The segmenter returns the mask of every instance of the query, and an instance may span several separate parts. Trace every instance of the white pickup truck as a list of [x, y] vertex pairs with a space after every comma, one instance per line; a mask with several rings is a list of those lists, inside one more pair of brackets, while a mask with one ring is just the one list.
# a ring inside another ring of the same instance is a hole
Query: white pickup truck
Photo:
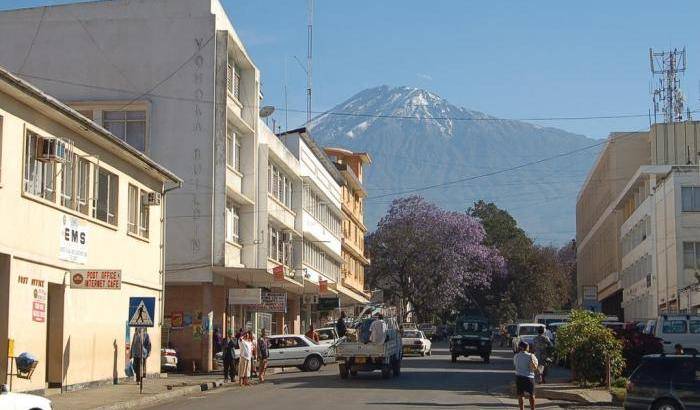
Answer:
[[346, 379], [350, 375], [355, 376], [359, 372], [370, 372], [376, 370], [381, 370], [382, 377], [386, 379], [390, 377], [392, 373], [396, 377], [400, 375], [402, 355], [402, 344], [401, 337], [397, 323], [394, 318], [384, 318], [387, 325], [387, 337], [384, 343], [380, 344], [371, 342], [365, 343], [359, 341], [353, 340], [349, 337], [341, 338], [336, 345], [336, 359], [339, 364], [339, 371], [341, 379]]

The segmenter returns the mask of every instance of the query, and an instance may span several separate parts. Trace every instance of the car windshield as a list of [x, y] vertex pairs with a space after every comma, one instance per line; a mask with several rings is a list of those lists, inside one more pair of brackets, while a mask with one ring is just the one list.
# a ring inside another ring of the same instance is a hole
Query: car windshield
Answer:
[[540, 326], [523, 326], [519, 327], [519, 335], [534, 335], [538, 334], [538, 329], [542, 327]]
[[318, 331], [319, 338], [321, 341], [328, 340], [332, 340], [334, 339], [333, 330], [331, 329], [321, 329], [319, 330]]
[[421, 336], [420, 332], [412, 330], [411, 330], [404, 331], [403, 336], [403, 337], [408, 338], [421, 338]]
[[464, 322], [462, 323], [462, 327], [465, 331], [472, 332], [482, 332], [488, 330], [488, 326], [486, 323], [480, 322]]

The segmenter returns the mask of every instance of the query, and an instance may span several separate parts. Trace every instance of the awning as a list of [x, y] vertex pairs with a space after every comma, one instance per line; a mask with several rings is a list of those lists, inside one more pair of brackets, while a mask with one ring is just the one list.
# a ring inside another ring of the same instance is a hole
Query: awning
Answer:
[[354, 305], [359, 304], [368, 304], [369, 300], [364, 296], [352, 290], [345, 287], [339, 286], [338, 288], [341, 305], [342, 306]]
[[300, 295], [304, 293], [305, 285], [288, 276], [284, 276], [284, 281], [275, 280], [273, 274], [265, 269], [245, 268], [223, 267], [214, 267], [213, 271], [218, 274], [233, 279], [250, 286], [270, 289], [275, 288], [282, 289], [286, 291]]

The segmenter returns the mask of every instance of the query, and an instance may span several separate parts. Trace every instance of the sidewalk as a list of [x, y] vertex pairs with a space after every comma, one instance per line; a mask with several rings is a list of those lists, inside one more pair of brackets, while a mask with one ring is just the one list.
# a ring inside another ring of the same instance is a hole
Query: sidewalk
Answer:
[[[612, 405], [613, 397], [605, 388], [583, 388], [571, 382], [571, 377], [570, 370], [559, 367], [550, 367], [546, 384], [536, 384], [536, 395], [538, 399], [545, 399], [553, 401], [563, 401], [589, 405]], [[513, 381], [510, 386], [510, 393], [515, 396], [515, 385]]]
[[182, 396], [194, 393], [221, 387], [237, 387], [237, 383], [230, 383], [224, 384], [221, 375], [214, 374], [198, 375], [168, 374], [169, 377], [148, 379], [145, 380], [143, 393], [139, 394], [139, 387], [134, 381], [125, 384], [111, 385], [64, 393], [55, 393], [46, 395], [53, 403], [53, 408], [59, 410], [65, 409], [70, 410], [97, 409], [106, 410], [127, 409], [141, 407]]

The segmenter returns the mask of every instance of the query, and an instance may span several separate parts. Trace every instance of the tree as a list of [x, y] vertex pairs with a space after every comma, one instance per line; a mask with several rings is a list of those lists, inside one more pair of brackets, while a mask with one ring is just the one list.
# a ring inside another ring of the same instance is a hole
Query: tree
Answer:
[[513, 321], [519, 318], [531, 318], [544, 310], [561, 308], [569, 304], [571, 300], [570, 260], [563, 264], [562, 256], [570, 256], [558, 249], [550, 247], [543, 247], [536, 245], [517, 224], [516, 220], [506, 211], [498, 208], [495, 204], [478, 201], [467, 211], [470, 215], [480, 220], [486, 231], [485, 243], [496, 247], [505, 260], [509, 280], [496, 284], [487, 292], [480, 294], [480, 301], [492, 320], [501, 323]]
[[465, 213], [446, 211], [418, 196], [411, 196], [394, 200], [386, 215], [379, 222], [378, 229], [367, 238], [367, 246], [372, 262], [366, 275], [370, 286], [383, 289], [386, 296], [392, 297], [402, 303], [410, 303], [419, 320], [426, 320], [453, 308], [456, 300], [473, 300], [473, 295], [491, 286], [493, 279], [502, 277], [504, 262], [497, 250], [484, 244], [485, 233], [480, 223]]

